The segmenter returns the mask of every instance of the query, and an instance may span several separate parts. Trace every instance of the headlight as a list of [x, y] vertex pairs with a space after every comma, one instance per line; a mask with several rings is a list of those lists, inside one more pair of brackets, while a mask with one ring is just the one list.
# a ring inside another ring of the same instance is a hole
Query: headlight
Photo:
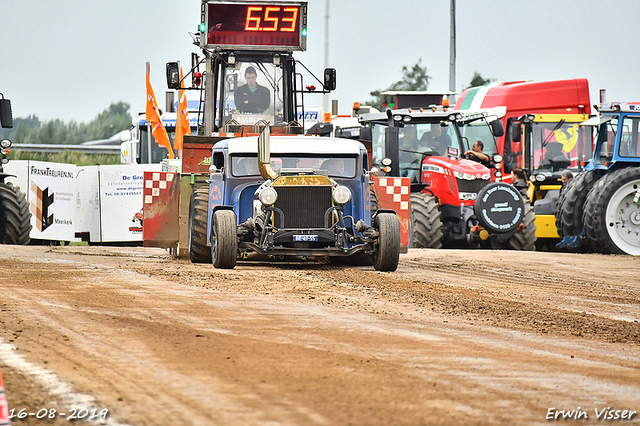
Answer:
[[541, 182], [545, 180], [546, 178], [546, 176], [541, 174], [540, 175], [536, 175], [535, 177], [535, 181], [537, 181]]
[[258, 197], [261, 203], [268, 206], [271, 205], [275, 204], [276, 201], [278, 197], [276, 190], [271, 187], [265, 187], [260, 193]]
[[494, 164], [495, 163], [499, 163], [503, 161], [503, 157], [501, 155], [497, 154], [496, 153], [493, 157]]
[[470, 180], [474, 180], [476, 179], [474, 175], [468, 173], [464, 173], [456, 171], [453, 172], [453, 173], [455, 177], [459, 179]]
[[[482, 177], [483, 180], [489, 180], [491, 177], [491, 173], [485, 173], [487, 174], [483, 174]], [[496, 176], [500, 175], [499, 174], [499, 172], [496, 172]]]
[[9, 148], [12, 144], [11, 140], [7, 139], [2, 139], [0, 142], [0, 147], [5, 148]]
[[351, 198], [351, 191], [345, 186], [339, 185], [334, 188], [333, 193], [333, 199], [335, 203], [340, 204], [342, 205], [348, 203]]

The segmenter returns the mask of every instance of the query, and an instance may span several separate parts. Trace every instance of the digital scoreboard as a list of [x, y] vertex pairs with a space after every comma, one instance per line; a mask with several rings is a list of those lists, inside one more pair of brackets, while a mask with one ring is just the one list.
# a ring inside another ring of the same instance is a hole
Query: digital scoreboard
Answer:
[[302, 51], [306, 50], [307, 2], [279, 2], [215, 1], [202, 0], [202, 4], [200, 29], [201, 35], [201, 46], [207, 48], [220, 47], [224, 49], [243, 50], [280, 50], [284, 51], [295, 50]]

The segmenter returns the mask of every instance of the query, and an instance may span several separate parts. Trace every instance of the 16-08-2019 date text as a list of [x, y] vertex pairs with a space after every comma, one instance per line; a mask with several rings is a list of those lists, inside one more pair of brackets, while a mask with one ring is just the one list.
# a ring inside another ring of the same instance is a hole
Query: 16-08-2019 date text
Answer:
[[108, 409], [94, 409], [90, 410], [86, 409], [78, 409], [72, 408], [66, 411], [69, 412], [61, 412], [53, 408], [42, 408], [36, 411], [28, 410], [24, 408], [20, 410], [13, 409], [9, 410], [9, 419], [23, 419], [29, 417], [34, 417], [38, 419], [53, 419], [57, 417], [66, 417], [67, 420], [92, 420], [99, 417], [106, 418], [108, 414]]

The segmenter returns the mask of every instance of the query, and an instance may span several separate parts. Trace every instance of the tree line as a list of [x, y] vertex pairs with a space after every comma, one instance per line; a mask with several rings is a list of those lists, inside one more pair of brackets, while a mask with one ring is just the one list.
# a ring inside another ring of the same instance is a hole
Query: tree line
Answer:
[[[402, 66], [402, 78], [389, 86], [387, 89], [369, 92], [373, 99], [363, 104], [372, 106], [376, 108], [380, 111], [384, 111], [385, 107], [383, 106], [384, 98], [381, 93], [388, 91], [427, 91], [431, 78], [428, 74], [427, 66], [422, 66], [422, 60], [421, 57], [415, 65], [410, 67], [406, 66]], [[474, 71], [474, 74], [469, 84], [464, 90], [473, 87], [481, 86], [489, 82], [495, 81], [495, 79], [484, 79], [478, 71]]]
[[112, 104], [89, 123], [79, 123], [73, 120], [67, 124], [59, 119], [42, 122], [35, 114], [25, 118], [14, 118], [13, 129], [0, 129], [0, 137], [11, 139], [13, 143], [22, 144], [47, 144], [74, 145], [93, 140], [107, 139], [122, 131], [131, 128], [132, 118], [130, 114], [130, 104], [122, 101]]

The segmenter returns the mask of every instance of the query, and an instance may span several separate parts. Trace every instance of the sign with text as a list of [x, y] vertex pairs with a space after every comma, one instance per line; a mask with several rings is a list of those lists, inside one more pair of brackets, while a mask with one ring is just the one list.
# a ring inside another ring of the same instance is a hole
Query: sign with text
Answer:
[[101, 242], [130, 241], [142, 241], [143, 217], [143, 185], [144, 171], [161, 171], [161, 164], [147, 164], [143, 165], [125, 165], [99, 166], [101, 229]]

